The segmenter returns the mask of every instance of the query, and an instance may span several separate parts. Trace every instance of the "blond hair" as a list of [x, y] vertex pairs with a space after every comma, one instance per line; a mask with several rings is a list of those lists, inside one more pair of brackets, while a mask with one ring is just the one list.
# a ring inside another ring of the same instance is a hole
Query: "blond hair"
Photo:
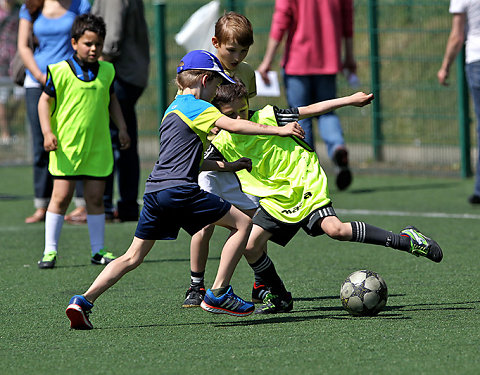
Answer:
[[175, 82], [180, 90], [184, 90], [186, 88], [190, 88], [194, 87], [199, 83], [203, 76], [207, 76], [207, 81], [211, 81], [215, 78], [221, 78], [221, 75], [217, 72], [208, 70], [196, 69], [186, 70], [181, 72], [177, 74]]

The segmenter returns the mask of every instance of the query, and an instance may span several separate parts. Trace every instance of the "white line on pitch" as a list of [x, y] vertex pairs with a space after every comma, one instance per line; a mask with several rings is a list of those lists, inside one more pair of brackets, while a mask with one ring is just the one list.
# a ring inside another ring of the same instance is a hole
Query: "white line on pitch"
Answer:
[[384, 216], [408, 216], [417, 217], [440, 218], [444, 218], [467, 219], [473, 219], [477, 220], [480, 219], [480, 215], [472, 214], [452, 214], [437, 212], [419, 212], [397, 211], [385, 211], [362, 209], [339, 209], [335, 208], [335, 211], [342, 214], [356, 214], [361, 215]]

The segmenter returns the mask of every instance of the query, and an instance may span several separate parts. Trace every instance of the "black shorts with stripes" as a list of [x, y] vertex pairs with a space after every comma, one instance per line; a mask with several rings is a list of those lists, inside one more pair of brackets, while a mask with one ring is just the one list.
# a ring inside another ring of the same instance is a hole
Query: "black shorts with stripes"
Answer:
[[253, 218], [253, 224], [257, 225], [273, 235], [270, 240], [282, 246], [286, 246], [301, 228], [310, 236], [315, 237], [325, 233], [317, 223], [321, 219], [330, 216], [336, 216], [336, 214], [331, 203], [314, 211], [301, 221], [297, 223], [287, 223], [277, 220], [262, 207], [258, 209]]

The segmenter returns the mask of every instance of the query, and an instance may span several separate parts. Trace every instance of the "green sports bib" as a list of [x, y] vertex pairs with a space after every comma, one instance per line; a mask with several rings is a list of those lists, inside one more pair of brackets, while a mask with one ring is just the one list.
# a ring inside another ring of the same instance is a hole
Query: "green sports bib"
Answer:
[[[327, 179], [316, 154], [301, 139], [290, 137], [241, 135], [222, 131], [211, 141], [228, 162], [232, 162], [244, 156], [252, 159], [252, 173], [245, 170], [236, 172], [240, 180], [244, 192], [261, 198], [260, 205], [273, 217], [283, 222], [294, 223], [301, 221], [313, 211], [330, 203]], [[273, 106], [267, 106], [253, 115], [250, 120], [259, 123], [272, 126], [277, 126]]]
[[109, 117], [110, 87], [113, 81], [115, 73], [112, 63], [99, 61], [100, 65], [98, 75], [93, 81], [85, 82], [75, 76], [67, 61], [63, 61], [48, 67], [55, 89], [56, 96], [51, 109], [51, 127], [58, 140], [58, 148], [49, 154], [49, 172], [55, 176], [73, 176], [84, 175], [98, 177], [106, 177], [113, 171], [113, 155], [109, 127]]

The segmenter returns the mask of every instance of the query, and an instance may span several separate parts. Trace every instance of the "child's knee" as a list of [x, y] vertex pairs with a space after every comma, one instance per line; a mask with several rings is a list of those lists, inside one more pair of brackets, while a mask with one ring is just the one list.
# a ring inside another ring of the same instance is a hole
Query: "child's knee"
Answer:
[[90, 195], [86, 196], [87, 195], [84, 196], [87, 207], [94, 207], [97, 209], [99, 209], [103, 207], [103, 195]]
[[249, 216], [244, 215], [245, 217], [241, 220], [241, 224], [239, 225], [242, 227], [238, 229], [244, 229], [245, 231], [250, 232], [251, 230], [253, 225], [252, 220]]
[[330, 225], [326, 225], [323, 229], [326, 234], [330, 237], [337, 240], [343, 241], [347, 241], [351, 239], [351, 227], [349, 228], [350, 224], [338, 221], [334, 223], [330, 223]]

